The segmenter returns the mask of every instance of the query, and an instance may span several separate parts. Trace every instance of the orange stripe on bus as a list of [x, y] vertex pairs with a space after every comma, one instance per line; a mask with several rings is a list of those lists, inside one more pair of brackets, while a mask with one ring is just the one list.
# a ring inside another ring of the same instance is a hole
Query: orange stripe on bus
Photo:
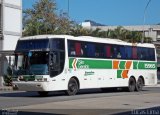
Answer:
[[122, 75], [123, 78], [128, 78], [128, 70], [123, 70]]
[[78, 60], [74, 59], [73, 63], [73, 67], [75, 71], [76, 69], [76, 61]]
[[126, 69], [130, 69], [132, 62], [133, 61], [127, 61], [125, 67], [126, 65]]
[[113, 69], [119, 69], [119, 61], [115, 60], [117, 61], [113, 61]]

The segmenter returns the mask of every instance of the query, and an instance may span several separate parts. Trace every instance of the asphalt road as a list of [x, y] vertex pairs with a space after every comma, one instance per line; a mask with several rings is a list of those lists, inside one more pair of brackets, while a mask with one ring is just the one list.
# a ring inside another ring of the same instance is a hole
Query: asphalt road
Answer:
[[[15, 113], [27, 115], [28, 114], [43, 114], [48, 115], [55, 114], [59, 115], [60, 114], [80, 114], [78, 115], [86, 114], [86, 115], [90, 114], [95, 115], [99, 114], [104, 115], [110, 113], [114, 113], [123, 114], [126, 112], [131, 112], [131, 110], [127, 108], [130, 106], [128, 101], [124, 102], [122, 102], [122, 109], [121, 107], [115, 108], [116, 105], [110, 105], [111, 108], [107, 109], [102, 108], [107, 105], [101, 102], [103, 102], [103, 100], [113, 102], [111, 101], [120, 100], [124, 97], [124, 98], [131, 97], [134, 104], [134, 99], [138, 100], [139, 97], [143, 98], [143, 96], [151, 96], [150, 100], [145, 100], [144, 103], [149, 105], [149, 102], [150, 104], [152, 100], [157, 101], [155, 100], [157, 99], [153, 97], [153, 99], [152, 98], [152, 94], [154, 96], [154, 95], [159, 96], [160, 92], [160, 87], [145, 87], [143, 91], [141, 92], [126, 92], [122, 90], [110, 92], [103, 92], [99, 89], [82, 90], [75, 96], [67, 96], [62, 92], [51, 92], [48, 97], [39, 97], [39, 95], [35, 92], [0, 92], [0, 114], [9, 113]], [[155, 112], [160, 114], [160, 107], [156, 105], [151, 109]], [[90, 107], [87, 108], [87, 102], [87, 101], [93, 105], [91, 106], [96, 108], [94, 109]], [[136, 114], [139, 112], [137, 111], [132, 111], [132, 114]], [[80, 108], [76, 108], [76, 102], [77, 103], [81, 106], [77, 106]], [[98, 105], [99, 101], [103, 104], [99, 105]], [[94, 98], [94, 102], [90, 100]], [[86, 105], [86, 106], [84, 105], [83, 107], [83, 101]], [[143, 110], [144, 112], [148, 112], [147, 110]], [[63, 104], [69, 107], [62, 106]], [[72, 105], [69, 106], [69, 103], [72, 103]], [[137, 103], [137, 107], [139, 107], [138, 105]], [[151, 108], [150, 105], [149, 108]], [[75, 108], [74, 106], [75, 103]]]

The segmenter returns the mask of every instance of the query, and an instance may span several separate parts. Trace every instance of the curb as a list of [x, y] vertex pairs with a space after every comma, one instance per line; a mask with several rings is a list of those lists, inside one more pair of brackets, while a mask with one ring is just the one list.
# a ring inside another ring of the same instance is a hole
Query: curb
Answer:
[[13, 87], [12, 87], [2, 86], [4, 87], [0, 87], [0, 91], [13, 91]]

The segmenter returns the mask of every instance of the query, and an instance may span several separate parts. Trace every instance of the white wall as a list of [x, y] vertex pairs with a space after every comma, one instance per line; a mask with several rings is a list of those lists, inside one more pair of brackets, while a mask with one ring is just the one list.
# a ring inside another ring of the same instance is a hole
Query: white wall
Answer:
[[23, 11], [15, 9], [8, 7], [4, 7], [3, 23], [4, 29], [3, 27], [4, 30], [2, 31], [7, 31], [12, 32], [21, 33], [22, 29], [21, 28], [22, 23], [21, 25], [22, 18], [21, 20], [22, 17], [21, 11], [22, 12]]
[[158, 40], [156, 39], [157, 37], [157, 31], [151, 31], [149, 36], [153, 38], [153, 42], [154, 41]]
[[20, 36], [6, 35], [4, 35], [3, 45], [3, 49], [4, 51], [7, 50], [15, 50], [15, 49], [17, 42], [17, 41], [20, 37]]
[[[22, 0], [3, 0], [2, 11], [3, 11], [0, 17], [2, 17], [2, 26], [3, 24], [2, 31], [3, 37], [2, 41], [0, 38], [0, 51], [10, 51], [8, 50], [14, 51], [17, 43], [17, 40], [21, 37], [22, 33]], [[0, 70], [3, 70], [1, 71], [0, 72], [0, 86], [3, 86], [3, 79], [2, 74], [3, 76], [6, 72], [8, 65], [9, 67], [9, 62], [8, 58], [4, 55], [1, 54], [0, 59]], [[11, 63], [13, 63], [13, 58], [12, 56]]]
[[23, 1], [19, 0], [4, 0], [4, 3], [10, 4], [18, 6], [21, 6], [22, 3], [21, 2]]
[[153, 40], [154, 41], [158, 40], [157, 39], [157, 31], [145, 31], [145, 36], [147, 37], [151, 37]]
[[3, 40], [0, 40], [0, 51], [3, 50], [1, 51], [15, 50], [15, 47], [17, 43], [17, 40], [21, 37], [22, 33], [22, 0], [4, 0], [3, 3], [3, 7], [2, 11], [3, 11], [1, 18], [2, 16], [2, 23], [3, 27], [2, 28]]

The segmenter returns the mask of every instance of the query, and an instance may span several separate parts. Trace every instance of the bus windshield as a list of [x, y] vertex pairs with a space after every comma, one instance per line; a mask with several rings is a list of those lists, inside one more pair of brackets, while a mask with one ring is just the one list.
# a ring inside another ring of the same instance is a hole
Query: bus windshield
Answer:
[[48, 67], [49, 61], [49, 52], [45, 52], [47, 51], [43, 52], [36, 52], [20, 53], [16, 53], [15, 60], [15, 69], [14, 73], [16, 76], [19, 75], [47, 75], [49, 74], [48, 70], [49, 71]]

